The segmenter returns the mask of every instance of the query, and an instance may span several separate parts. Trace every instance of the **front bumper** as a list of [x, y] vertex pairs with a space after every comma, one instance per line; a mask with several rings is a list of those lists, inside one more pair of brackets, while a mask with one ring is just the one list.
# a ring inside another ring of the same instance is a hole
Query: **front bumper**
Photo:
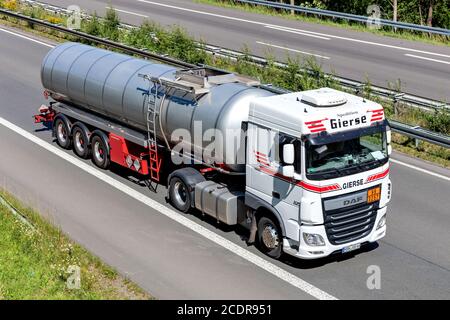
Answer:
[[377, 210], [377, 217], [372, 231], [366, 236], [357, 240], [340, 245], [334, 245], [329, 242], [327, 236], [324, 225], [314, 226], [300, 226], [298, 231], [300, 235], [304, 232], [321, 235], [324, 240], [325, 244], [324, 246], [311, 246], [305, 243], [302, 236], [300, 236], [300, 243], [294, 243], [288, 239], [283, 239], [283, 251], [288, 254], [303, 259], [316, 259], [326, 257], [335, 252], [343, 251], [342, 249], [351, 245], [369, 242], [370, 243], [375, 242], [384, 237], [386, 233], [386, 225], [377, 230], [375, 230], [380, 220], [386, 213], [386, 207]]

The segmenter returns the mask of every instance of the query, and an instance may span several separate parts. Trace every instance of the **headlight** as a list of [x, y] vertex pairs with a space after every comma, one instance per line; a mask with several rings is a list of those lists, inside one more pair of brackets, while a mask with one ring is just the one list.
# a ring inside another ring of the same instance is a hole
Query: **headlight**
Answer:
[[378, 230], [386, 225], [386, 215], [387, 214], [383, 215], [381, 219], [379, 220], [376, 230]]
[[303, 233], [303, 238], [306, 243], [311, 246], [324, 246], [325, 244], [324, 240], [322, 236], [318, 234], [315, 234]]

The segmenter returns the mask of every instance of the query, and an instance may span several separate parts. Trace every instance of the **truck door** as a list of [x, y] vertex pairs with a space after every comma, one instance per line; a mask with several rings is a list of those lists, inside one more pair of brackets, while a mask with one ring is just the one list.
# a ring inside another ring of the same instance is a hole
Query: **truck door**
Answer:
[[[248, 157], [250, 161], [247, 167], [247, 190], [257, 196], [269, 203], [276, 208], [285, 221], [288, 219], [298, 221], [299, 213], [299, 205], [301, 198], [301, 188], [296, 185], [296, 181], [292, 178], [284, 177], [281, 172], [281, 168], [282, 164], [280, 159], [284, 143], [294, 143], [298, 149], [296, 159], [297, 164], [295, 166], [298, 171], [300, 168], [301, 143], [294, 138], [280, 133], [275, 130], [253, 125], [255, 127], [253, 131], [253, 139], [249, 139], [248, 150]], [[299, 170], [297, 176], [301, 176]]]

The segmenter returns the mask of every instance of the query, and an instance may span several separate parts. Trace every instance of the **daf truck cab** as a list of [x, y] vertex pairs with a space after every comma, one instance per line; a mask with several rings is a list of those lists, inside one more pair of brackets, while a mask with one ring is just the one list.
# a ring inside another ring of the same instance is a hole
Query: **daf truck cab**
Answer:
[[[282, 251], [303, 259], [315, 259], [339, 252], [343, 253], [357, 249], [363, 244], [380, 240], [386, 234], [386, 207], [391, 197], [392, 187], [389, 177], [390, 131], [381, 105], [350, 94], [328, 88], [259, 98], [251, 103], [249, 116], [246, 175], [246, 204], [254, 208], [264, 207], [277, 217], [277, 221], [268, 221], [258, 226], [263, 244], [268, 254], [277, 257]], [[283, 235], [281, 244], [278, 235], [279, 231]]]

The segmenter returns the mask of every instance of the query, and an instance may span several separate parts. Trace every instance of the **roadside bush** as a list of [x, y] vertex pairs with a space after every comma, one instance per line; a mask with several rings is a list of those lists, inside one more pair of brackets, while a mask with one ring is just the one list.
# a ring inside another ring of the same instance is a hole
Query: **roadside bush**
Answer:
[[86, 33], [91, 34], [89, 35], [100, 36], [101, 34], [101, 24], [98, 17], [96, 12], [94, 12], [94, 14], [90, 20], [87, 20], [83, 21], [82, 28], [82, 30]]
[[102, 36], [109, 39], [113, 41], [117, 41], [119, 38], [119, 32], [120, 20], [118, 15], [116, 11], [111, 7], [109, 7], [106, 12], [106, 15], [104, 20], [103, 21], [101, 30], [102, 32]]
[[424, 115], [426, 122], [426, 126], [431, 130], [436, 132], [440, 132], [446, 134], [450, 134], [450, 112], [448, 111], [443, 110], [441, 111], [437, 110], [436, 112], [432, 113], [425, 113]]
[[6, 0], [8, 1], [3, 1], [0, 3], [1, 7], [12, 11], [16, 11], [18, 8], [18, 4], [16, 0]]

